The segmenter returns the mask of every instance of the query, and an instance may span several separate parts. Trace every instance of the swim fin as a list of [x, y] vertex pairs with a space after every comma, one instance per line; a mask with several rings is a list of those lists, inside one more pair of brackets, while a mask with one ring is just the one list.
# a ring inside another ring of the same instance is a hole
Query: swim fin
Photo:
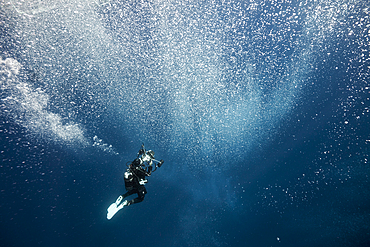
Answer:
[[127, 200], [126, 199], [123, 203], [119, 203], [122, 201], [123, 197], [121, 196], [119, 196], [116, 201], [117, 202], [112, 203], [107, 210], [107, 219], [109, 220], [121, 209], [128, 204]]

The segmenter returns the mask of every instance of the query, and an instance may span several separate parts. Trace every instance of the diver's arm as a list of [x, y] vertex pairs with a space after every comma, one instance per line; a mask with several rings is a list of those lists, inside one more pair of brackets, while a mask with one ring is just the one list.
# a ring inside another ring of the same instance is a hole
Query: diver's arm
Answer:
[[153, 168], [151, 164], [147, 169], [147, 176], [150, 176]]
[[141, 148], [138, 153], [138, 157], [141, 155], [145, 154], [146, 151], [145, 150], [144, 144], [142, 144]]

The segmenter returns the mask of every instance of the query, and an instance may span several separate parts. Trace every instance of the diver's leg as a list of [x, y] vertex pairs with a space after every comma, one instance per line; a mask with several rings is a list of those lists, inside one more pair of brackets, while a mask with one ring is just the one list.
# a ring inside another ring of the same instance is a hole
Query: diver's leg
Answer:
[[137, 192], [136, 191], [135, 189], [132, 189], [126, 192], [126, 193], [121, 196], [124, 198], [125, 198]]
[[129, 201], [128, 200], [128, 205], [126, 206], [133, 204], [138, 203], [143, 201], [146, 193], [147, 193], [146, 188], [144, 186], [140, 186], [136, 191], [136, 192], [138, 195], [138, 197]]
[[116, 203], [117, 207], [119, 205], [126, 204], [125, 203], [124, 201], [122, 204], [121, 203], [124, 198], [126, 198], [126, 197], [131, 195], [138, 192], [136, 191], [138, 190], [132, 189], [128, 191], [125, 194], [121, 195], [117, 198]]

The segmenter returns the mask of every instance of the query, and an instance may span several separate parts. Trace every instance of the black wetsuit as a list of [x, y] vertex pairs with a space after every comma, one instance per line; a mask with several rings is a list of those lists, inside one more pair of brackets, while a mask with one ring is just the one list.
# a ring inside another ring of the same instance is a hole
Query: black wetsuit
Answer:
[[142, 202], [144, 199], [145, 195], [147, 192], [145, 186], [140, 184], [140, 181], [145, 180], [145, 177], [151, 175], [152, 168], [150, 165], [146, 171], [141, 165], [141, 161], [139, 159], [135, 159], [129, 166], [129, 167], [125, 173], [124, 177], [125, 185], [127, 192], [121, 196], [124, 198], [133, 194], [137, 193], [138, 197], [129, 201], [127, 206], [136, 203]]

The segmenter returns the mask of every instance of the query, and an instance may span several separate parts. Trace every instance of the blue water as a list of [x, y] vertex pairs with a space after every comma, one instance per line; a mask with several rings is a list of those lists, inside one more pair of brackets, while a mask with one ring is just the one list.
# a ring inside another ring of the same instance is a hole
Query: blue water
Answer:
[[[2, 3], [0, 10], [0, 80], [1, 86], [0, 143], [0, 246], [298, 246], [370, 246], [370, 170], [369, 163], [370, 127], [370, 72], [370, 7], [367, 1], [342, 0], [274, 1], [159, 1], [153, 0], [135, 1], [99, 0], [29, 1], [9, 0]], [[124, 191], [123, 174], [126, 162], [134, 160], [142, 143], [166, 162], [149, 179], [145, 201], [120, 210], [110, 222], [106, 218], [106, 209]]]

